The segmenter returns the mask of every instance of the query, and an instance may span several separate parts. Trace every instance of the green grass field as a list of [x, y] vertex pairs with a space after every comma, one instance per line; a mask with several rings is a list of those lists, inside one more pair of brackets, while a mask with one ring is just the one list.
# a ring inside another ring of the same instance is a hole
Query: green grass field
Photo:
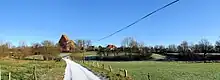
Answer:
[[[147, 74], [149, 73], [150, 75], [150, 79], [153, 80], [220, 80], [220, 63], [202, 63], [172, 62], [149, 61], [138, 61], [116, 62], [103, 62], [105, 61], [99, 63], [103, 63], [107, 65], [111, 65], [114, 70], [119, 69], [127, 69], [128, 71], [129, 76], [130, 76], [135, 80], [148, 80]], [[2, 79], [4, 80], [8, 80], [8, 72], [11, 72], [12, 79], [21, 80], [32, 80], [33, 78], [33, 69], [35, 65], [37, 69], [37, 74], [38, 80], [63, 80], [63, 77], [65, 69], [65, 62], [61, 61], [62, 62], [48, 61], [18, 60], [8, 59], [10, 60], [0, 60], [1, 71]], [[75, 56], [81, 58], [83, 54], [77, 53], [79, 54], [72, 54]], [[164, 57], [163, 56], [157, 55], [152, 56], [159, 59]], [[85, 55], [94, 55], [94, 53], [85, 53]]]
[[[8, 80], [8, 76], [9, 72], [11, 72], [11, 76], [12, 80], [14, 79], [19, 80], [33, 80], [33, 76], [34, 66], [36, 66], [36, 71], [38, 80], [63, 80], [63, 77], [66, 65], [64, 61], [61, 60], [61, 62], [49, 61], [42, 61], [26, 60], [8, 59], [1, 59], [0, 62], [0, 66], [1, 76], [3, 80]], [[72, 54], [75, 58], [79, 59], [82, 59], [83, 55], [82, 53], [74, 53]], [[85, 56], [96, 55], [96, 53], [94, 52], [84, 52]]]
[[[135, 80], [148, 80], [148, 76], [147, 78], [148, 72], [150, 75], [150, 79], [153, 80], [220, 80], [220, 63], [199, 63], [181, 62], [174, 62], [150, 61], [134, 61], [122, 62], [118, 62], [114, 61], [116, 62], [99, 62], [107, 65], [111, 65], [114, 69], [122, 69], [120, 68], [126, 69], [128, 70], [128, 74]], [[156, 54], [152, 54], [153, 60], [159, 59], [163, 59], [166, 57]]]
[[86, 52], [82, 53], [73, 53], [70, 55], [73, 59], [78, 60], [82, 60], [83, 58], [83, 53], [85, 57], [86, 56], [96, 56], [96, 52]]
[[128, 70], [128, 74], [134, 78], [134, 80], [148, 80], [147, 74], [149, 73], [151, 78], [151, 80], [220, 80], [220, 63], [195, 63], [177, 62], [165, 62], [147, 61], [133, 61], [129, 62], [100, 62], [108, 65], [112, 65], [112, 67], [116, 69], [119, 68], [127, 69]]
[[46, 61], [38, 61], [22, 60], [0, 60], [1, 72], [1, 76], [3, 80], [8, 80], [8, 73], [11, 72], [11, 76], [12, 80], [33, 80], [33, 76], [34, 66], [36, 66], [36, 72], [38, 80], [63, 80], [63, 77], [65, 69], [65, 62]]

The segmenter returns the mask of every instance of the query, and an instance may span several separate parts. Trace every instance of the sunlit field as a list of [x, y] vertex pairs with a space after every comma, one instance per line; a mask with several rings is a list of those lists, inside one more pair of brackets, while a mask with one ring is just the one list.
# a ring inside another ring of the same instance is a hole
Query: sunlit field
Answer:
[[46, 61], [38, 61], [22, 60], [0, 60], [1, 71], [1, 75], [3, 80], [8, 80], [9, 74], [10, 71], [11, 73], [11, 79], [14, 80], [33, 80], [34, 78], [34, 66], [36, 66], [36, 76], [37, 80], [63, 80], [63, 77], [65, 69], [65, 62]]
[[220, 78], [220, 63], [196, 63], [178, 62], [166, 62], [148, 61], [132, 61], [128, 62], [101, 62], [108, 65], [112, 65], [112, 67], [116, 69], [119, 68], [127, 69], [128, 70], [128, 74], [134, 78], [136, 80], [148, 80], [147, 74], [149, 73], [150, 75], [151, 80], [219, 80]]

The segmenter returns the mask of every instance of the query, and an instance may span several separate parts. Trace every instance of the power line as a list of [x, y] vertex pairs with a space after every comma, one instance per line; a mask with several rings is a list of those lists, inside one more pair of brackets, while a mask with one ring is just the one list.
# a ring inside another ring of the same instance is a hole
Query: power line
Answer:
[[127, 26], [123, 27], [122, 29], [118, 30], [115, 32], [102, 38], [96, 41], [100, 41], [107, 38], [112, 36], [115, 35], [115, 34], [120, 32], [126, 29], [139, 22], [149, 16], [157, 12], [158, 11], [159, 11], [175, 3], [179, 1], [180, 0], [176, 0], [162, 7], [155, 10], [141, 18], [132, 23]]

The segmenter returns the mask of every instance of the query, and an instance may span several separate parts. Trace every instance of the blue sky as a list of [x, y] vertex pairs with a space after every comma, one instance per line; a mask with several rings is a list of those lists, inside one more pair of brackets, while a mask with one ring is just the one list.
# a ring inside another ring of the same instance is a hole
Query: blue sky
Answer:
[[[72, 39], [89, 39], [93, 41], [97, 40], [131, 23], [139, 18], [156, 9], [174, 0], [0, 0], [0, 41], [9, 41], [18, 46], [19, 41], [24, 41], [30, 44], [34, 42], [40, 42], [44, 40], [51, 40], [57, 42], [62, 34], [66, 34]], [[99, 42], [93, 43], [96, 45], [105, 45], [110, 43], [120, 45], [121, 41], [126, 37], [134, 37], [139, 41], [143, 42], [147, 45], [151, 45], [162, 44], [166, 45], [171, 44], [178, 44], [182, 41], [185, 40], [190, 42], [197, 43], [200, 39], [205, 38], [212, 42], [218, 40], [220, 35], [220, 4], [220, 0], [180, 0], [179, 2], [164, 9], [149, 17], [129, 28], [111, 37], [106, 39]]]

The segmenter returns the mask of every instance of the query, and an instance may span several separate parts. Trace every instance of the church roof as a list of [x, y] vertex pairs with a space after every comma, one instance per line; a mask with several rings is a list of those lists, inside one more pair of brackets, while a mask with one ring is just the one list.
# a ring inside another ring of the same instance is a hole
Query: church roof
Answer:
[[63, 41], [69, 41], [69, 38], [67, 36], [63, 34], [60, 39], [59, 42], [59, 43]]

